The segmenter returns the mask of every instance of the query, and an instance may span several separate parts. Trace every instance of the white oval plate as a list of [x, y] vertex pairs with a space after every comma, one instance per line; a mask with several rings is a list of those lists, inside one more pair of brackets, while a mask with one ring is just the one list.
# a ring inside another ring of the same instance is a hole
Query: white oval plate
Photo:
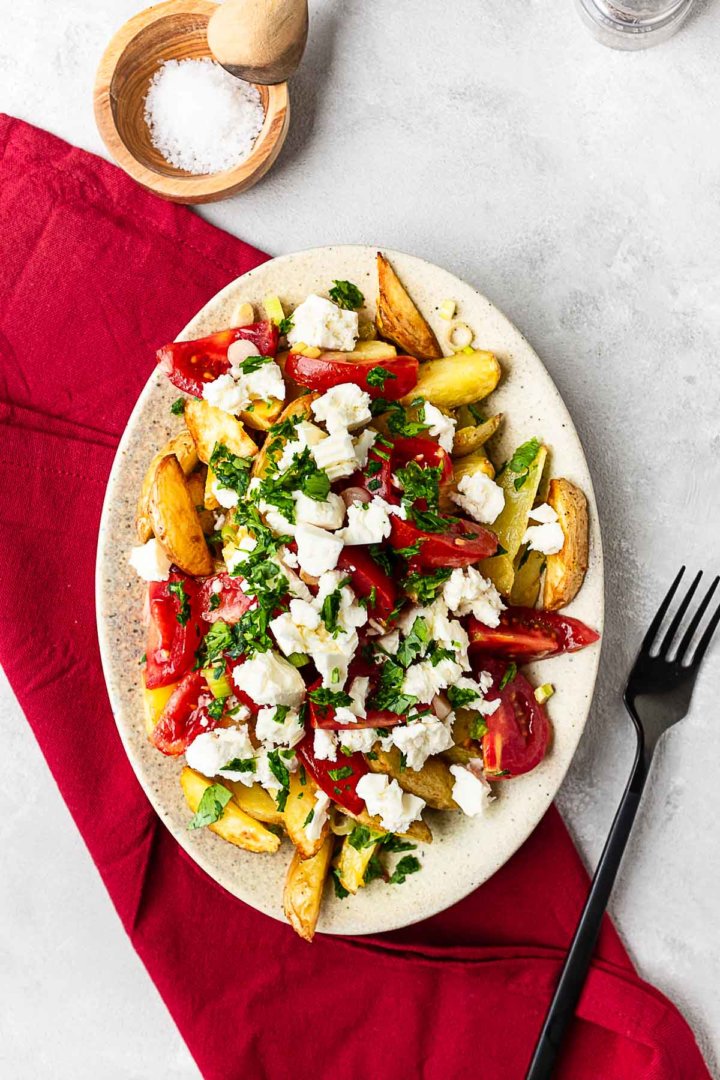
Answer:
[[[272, 917], [282, 920], [282, 888], [291, 850], [287, 841], [276, 856], [246, 853], [207, 831], [188, 832], [189, 813], [177, 781], [183, 762], [164, 757], [150, 746], [145, 734], [137, 663], [144, 650], [144, 630], [140, 619], [143, 588], [126, 561], [134, 541], [133, 517], [138, 490], [151, 456], [180, 425], [168, 408], [178, 391], [153, 370], [129, 420], [111, 472], [100, 527], [97, 569], [97, 616], [103, 666], [115, 718], [128, 757], [155, 810], [180, 844], [212, 878], [234, 895]], [[488, 814], [477, 820], [450, 813], [428, 813], [435, 841], [419, 851], [423, 870], [398, 888], [375, 883], [344, 901], [335, 900], [329, 887], [317, 930], [333, 934], [365, 934], [391, 930], [424, 919], [459, 901], [495, 873], [534, 830], [559, 788], [584, 728], [595, 684], [600, 650], [596, 645], [584, 651], [538, 663], [530, 676], [538, 683], [551, 680], [557, 688], [549, 706], [555, 739], [546, 760], [530, 774], [496, 786], [497, 796]], [[506, 413], [501, 440], [495, 451], [501, 461], [517, 445], [536, 434], [552, 448], [552, 475], [569, 477], [583, 489], [589, 500], [591, 527], [590, 565], [583, 588], [569, 611], [600, 631], [603, 623], [603, 570], [601, 544], [592, 485], [584, 454], [569, 414], [543, 364], [516, 328], [483, 295], [451, 274], [416, 257], [388, 250], [389, 259], [447, 351], [448, 323], [438, 317], [438, 307], [445, 298], [457, 300], [459, 316], [474, 329], [476, 345], [496, 352], [505, 373], [487, 408]], [[261, 307], [264, 297], [275, 293], [292, 308], [311, 291], [326, 292], [334, 278], [351, 280], [361, 288], [373, 315], [376, 290], [375, 247], [342, 246], [314, 249], [271, 260], [231, 283], [207, 304], [179, 335], [179, 340], [198, 338], [226, 327], [236, 303], [248, 300]]]

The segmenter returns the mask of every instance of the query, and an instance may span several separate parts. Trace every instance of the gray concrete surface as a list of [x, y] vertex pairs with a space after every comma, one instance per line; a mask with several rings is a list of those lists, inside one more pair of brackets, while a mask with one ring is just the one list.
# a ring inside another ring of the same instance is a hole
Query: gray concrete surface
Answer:
[[[426, 0], [316, 0], [307, 59], [292, 86], [294, 120], [285, 150], [273, 171], [254, 191], [204, 212], [208, 219], [274, 254], [330, 242], [377, 242], [426, 256], [476, 283], [517, 323], [542, 356], [575, 416], [594, 473], [606, 546], [608, 617], [601, 676], [591, 722], [558, 801], [588, 865], [597, 858], [629, 767], [632, 741], [619, 701], [619, 688], [642, 630], [679, 563], [720, 569], [720, 375], [720, 143], [718, 136], [720, 5], [707, 0], [673, 42], [643, 54], [607, 52], [585, 33], [568, 0], [460, 0], [445, 6]], [[151, 983], [129, 945], [6, 683], [1, 684], [0, 703], [3, 873], [0, 877], [0, 1073], [16, 1080], [37, 1076], [68, 1080], [198, 1077], [198, 1073]], [[714, 1071], [720, 1057], [720, 970], [717, 747], [720, 647], [716, 647], [698, 685], [690, 716], [663, 747], [612, 904], [615, 920], [641, 972], [674, 998], [693, 1025]], [[0, 107], [102, 154], [90, 104], [95, 65], [110, 34], [141, 5], [134, 0], [0, 0]]]

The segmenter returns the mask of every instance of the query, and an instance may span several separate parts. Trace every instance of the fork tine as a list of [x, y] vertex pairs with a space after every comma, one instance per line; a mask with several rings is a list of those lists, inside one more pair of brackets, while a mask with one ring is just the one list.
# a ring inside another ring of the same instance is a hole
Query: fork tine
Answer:
[[642, 642], [640, 650], [641, 653], [649, 653], [659, 630], [663, 620], [685, 571], [685, 566], [682, 566], [679, 572], [662, 602]]
[[659, 653], [662, 656], [667, 654], [671, 646], [675, 636], [685, 615], [702, 576], [702, 572], [700, 570], [693, 581], [673, 618], [660, 646]]
[[711, 601], [720, 580], [720, 578], [716, 577], [700, 604], [691, 621], [678, 647], [675, 659], [678, 663], [682, 662], [692, 642], [692, 640]]

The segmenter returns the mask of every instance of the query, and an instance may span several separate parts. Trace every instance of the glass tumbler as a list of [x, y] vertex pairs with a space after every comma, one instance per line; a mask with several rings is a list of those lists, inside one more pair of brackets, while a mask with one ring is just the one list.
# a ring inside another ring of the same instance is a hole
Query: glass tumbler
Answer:
[[694, 0], [575, 0], [583, 21], [600, 42], [612, 48], [630, 50], [650, 47], [666, 40], [675, 33], [689, 12]]

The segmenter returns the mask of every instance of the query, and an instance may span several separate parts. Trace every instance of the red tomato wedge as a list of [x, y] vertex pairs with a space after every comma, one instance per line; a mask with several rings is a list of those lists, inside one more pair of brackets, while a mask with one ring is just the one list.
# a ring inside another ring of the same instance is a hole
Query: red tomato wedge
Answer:
[[545, 708], [536, 701], [533, 688], [522, 674], [517, 672], [501, 691], [499, 686], [507, 669], [506, 663], [490, 658], [483, 658], [476, 662], [475, 671], [486, 670], [493, 676], [495, 686], [485, 695], [488, 701], [500, 699], [500, 705], [493, 714], [485, 718], [488, 730], [481, 740], [485, 774], [490, 778], [513, 777], [529, 772], [539, 764], [545, 756], [551, 736], [551, 727]]
[[[405, 716], [386, 710], [378, 710], [368, 709], [366, 718], [358, 718], [356, 722], [346, 723], [337, 720], [335, 707], [329, 705], [325, 706], [318, 704], [308, 697], [309, 715], [311, 727], [327, 730], [344, 731], [350, 731], [359, 729], [392, 727], [405, 723]], [[308, 688], [311, 692], [321, 686], [321, 679]]]
[[200, 734], [217, 726], [218, 720], [214, 719], [208, 714], [207, 706], [213, 699], [205, 679], [199, 672], [189, 672], [182, 680], [169, 699], [150, 737], [152, 743], [163, 753], [170, 756], [177, 756], [185, 752], [190, 743]]
[[400, 504], [397, 491], [392, 482], [392, 465], [389, 452], [383, 446], [380, 453], [374, 448], [370, 450], [367, 462], [363, 470], [353, 474], [342, 487], [343, 491], [353, 488], [361, 488], [372, 496], [377, 496], [393, 504]]
[[[419, 363], [413, 356], [399, 356], [385, 360], [356, 361], [348, 359], [348, 353], [328, 351], [315, 358], [291, 351], [286, 362], [285, 370], [296, 382], [313, 390], [322, 392], [342, 383], [353, 383], [369, 393], [372, 398], [384, 398], [388, 400], [397, 400], [410, 392], [417, 383]], [[371, 371], [380, 367], [389, 374], [382, 385], [372, 385], [368, 383], [368, 376]]]
[[404, 467], [411, 461], [415, 461], [424, 468], [441, 467], [440, 484], [447, 483], [452, 477], [453, 471], [451, 457], [438, 443], [431, 439], [419, 436], [413, 437], [398, 437], [394, 440], [391, 453], [392, 471]]
[[173, 342], [158, 350], [156, 357], [160, 368], [177, 388], [193, 396], [201, 397], [203, 385], [214, 380], [228, 371], [231, 365], [227, 355], [229, 346], [235, 341], [240, 339], [250, 341], [256, 348], [259, 356], [276, 356], [279, 337], [277, 328], [271, 321], [265, 321], [234, 329], [225, 330], [204, 338], [186, 342]]
[[352, 587], [358, 597], [367, 598], [373, 597], [372, 603], [368, 603], [368, 612], [371, 617], [384, 620], [388, 618], [395, 607], [397, 599], [397, 590], [394, 582], [374, 561], [366, 548], [359, 546], [343, 548], [338, 559], [337, 569], [349, 575], [352, 581]]
[[435, 568], [442, 567], [464, 567], [494, 554], [497, 548], [497, 539], [494, 533], [479, 524], [463, 519], [448, 520], [446, 532], [440, 533], [431, 533], [421, 530], [411, 522], [392, 514], [390, 544], [395, 548], [409, 548], [419, 542], [419, 550], [412, 560], [415, 567]]
[[368, 773], [368, 768], [362, 754], [356, 753], [349, 756], [339, 754], [336, 762], [316, 759], [313, 750], [313, 733], [311, 729], [296, 748], [296, 753], [301, 763], [318, 786], [336, 803], [356, 815], [365, 811], [365, 802], [357, 793], [357, 785], [362, 776]]
[[526, 663], [546, 657], [580, 650], [599, 640], [599, 634], [578, 620], [561, 614], [523, 607], [509, 607], [501, 613], [499, 626], [491, 629], [472, 617], [468, 625], [471, 649], [480, 651], [490, 656], [516, 660]]
[[206, 622], [211, 623], [221, 619], [230, 626], [237, 623], [245, 612], [253, 605], [254, 598], [246, 596], [242, 588], [243, 579], [239, 577], [232, 577], [226, 573], [222, 573], [204, 580], [200, 589], [200, 608], [202, 617]]
[[[174, 568], [167, 582], [149, 582], [148, 589], [149, 625], [147, 638], [145, 683], [148, 689], [155, 689], [174, 683], [191, 668], [195, 660], [195, 654], [205, 630], [200, 608], [198, 582]], [[177, 591], [173, 592], [169, 586], [181, 584], [188, 606], [187, 619], [182, 623], [178, 621], [178, 616], [182, 617], [183, 602]]]

